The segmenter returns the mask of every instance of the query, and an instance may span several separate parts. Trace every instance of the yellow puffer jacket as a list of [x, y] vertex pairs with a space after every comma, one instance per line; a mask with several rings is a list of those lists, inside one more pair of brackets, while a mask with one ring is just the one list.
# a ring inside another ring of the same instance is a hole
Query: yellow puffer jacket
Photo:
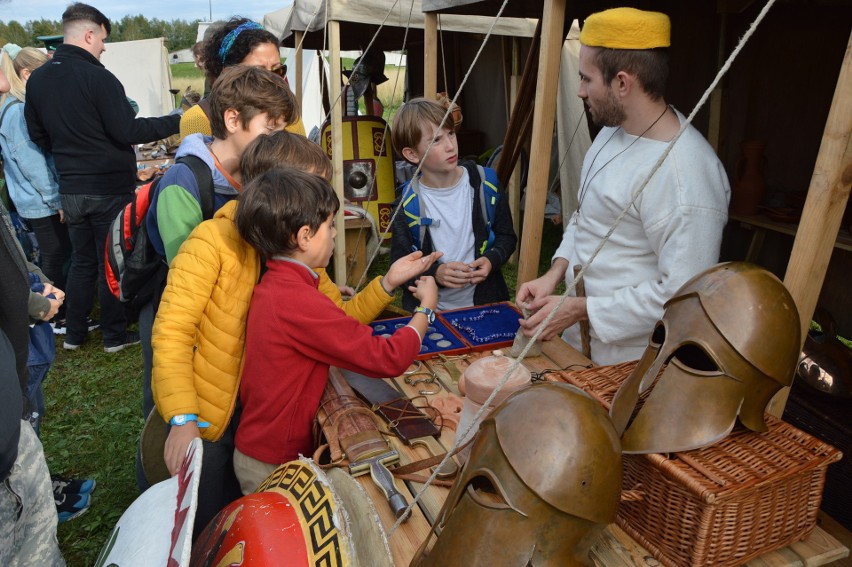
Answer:
[[[195, 105], [186, 111], [182, 116], [180, 122], [180, 134], [179, 141], [182, 141], [188, 135], [196, 133], [200, 133], [206, 136], [212, 136], [212, 131], [209, 119], [200, 105]], [[285, 129], [289, 132], [300, 135], [304, 137], [306, 134], [301, 116], [297, 121], [292, 124], [288, 125]]]
[[[152, 380], [153, 395], [160, 415], [167, 421], [178, 414], [194, 414], [211, 425], [201, 430], [203, 438], [214, 441], [219, 439], [230, 420], [236, 401], [245, 348], [245, 324], [254, 287], [259, 277], [260, 263], [257, 252], [240, 238], [234, 223], [237, 201], [230, 201], [218, 210], [214, 218], [197, 226], [182, 245], [170, 268], [166, 287], [155, 319], [152, 342], [154, 353]], [[330, 279], [324, 269], [315, 269], [320, 276], [319, 290], [329, 297], [349, 315], [364, 323], [374, 320], [393, 299], [381, 286], [380, 277], [374, 279], [350, 301], [344, 302], [337, 287]]]

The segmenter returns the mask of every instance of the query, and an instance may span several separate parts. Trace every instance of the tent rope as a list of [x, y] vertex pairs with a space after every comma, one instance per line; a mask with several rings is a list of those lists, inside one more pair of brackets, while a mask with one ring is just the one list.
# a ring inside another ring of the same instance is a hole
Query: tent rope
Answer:
[[[509, 0], [504, 0], [497, 14], [493, 20], [474, 58], [447, 109], [442, 119], [442, 125], [448, 119], [472, 72], [493, 32], [494, 28], [499, 20]], [[411, 178], [416, 178], [420, 173], [422, 165], [432, 148], [439, 133], [441, 133], [436, 131], [429, 143], [414, 172]], [[402, 202], [397, 204], [387, 226], [380, 236], [380, 241], [385, 241], [395, 219], [402, 208]], [[358, 283], [357, 290], [362, 285], [368, 270], [379, 253], [379, 247], [376, 247], [367, 262], [367, 266]], [[386, 125], [385, 133], [390, 126]]]
[[418, 503], [441, 469], [452, 457], [459, 444], [459, 440], [467, 437], [472, 430], [477, 427], [488, 408], [510, 377], [522, 362], [533, 345], [567, 299], [594, 260], [632, 206], [647, 186], [685, 130], [689, 127], [697, 114], [706, 103], [712, 92], [727, 72], [734, 61], [773, 5], [777, 0], [768, 0], [739, 42], [693, 109], [678, 132], [669, 143], [630, 202], [615, 220], [612, 226], [593, 252], [588, 261], [574, 277], [556, 305], [539, 326], [536, 332], [517, 358], [509, 367], [495, 388], [479, 409], [465, 431], [457, 433], [455, 441], [440, 464], [435, 467], [433, 472], [408, 506], [403, 514], [396, 522], [388, 533], [389, 538], [408, 516], [412, 508]]

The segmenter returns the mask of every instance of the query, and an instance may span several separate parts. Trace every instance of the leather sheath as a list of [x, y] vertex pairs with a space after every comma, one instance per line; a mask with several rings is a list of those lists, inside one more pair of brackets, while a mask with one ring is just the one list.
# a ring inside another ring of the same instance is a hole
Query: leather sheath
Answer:
[[410, 399], [383, 380], [369, 377], [346, 370], [341, 369], [341, 372], [357, 395], [368, 403], [375, 412], [388, 422], [389, 426], [406, 445], [413, 439], [431, 436], [436, 438], [440, 436], [440, 431], [430, 419], [412, 403]]

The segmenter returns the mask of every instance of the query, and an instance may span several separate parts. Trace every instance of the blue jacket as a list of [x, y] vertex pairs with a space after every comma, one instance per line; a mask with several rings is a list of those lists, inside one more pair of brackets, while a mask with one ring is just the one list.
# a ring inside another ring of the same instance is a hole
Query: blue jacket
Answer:
[[11, 198], [19, 215], [27, 219], [43, 218], [57, 214], [60, 208], [59, 182], [52, 156], [44, 154], [30, 139], [24, 115], [24, 104], [10, 95], [0, 109], [0, 114], [5, 113], [0, 129], [0, 149], [4, 163], [4, 174]]

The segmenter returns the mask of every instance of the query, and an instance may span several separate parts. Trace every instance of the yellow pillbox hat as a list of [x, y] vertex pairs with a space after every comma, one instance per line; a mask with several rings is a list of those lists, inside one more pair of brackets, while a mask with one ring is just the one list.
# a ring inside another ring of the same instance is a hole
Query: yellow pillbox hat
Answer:
[[586, 46], [619, 49], [639, 50], [666, 47], [670, 47], [670, 32], [671, 26], [669, 17], [664, 13], [639, 10], [634, 8], [623, 7], [611, 9], [592, 14], [585, 21], [580, 36], [580, 42]]

